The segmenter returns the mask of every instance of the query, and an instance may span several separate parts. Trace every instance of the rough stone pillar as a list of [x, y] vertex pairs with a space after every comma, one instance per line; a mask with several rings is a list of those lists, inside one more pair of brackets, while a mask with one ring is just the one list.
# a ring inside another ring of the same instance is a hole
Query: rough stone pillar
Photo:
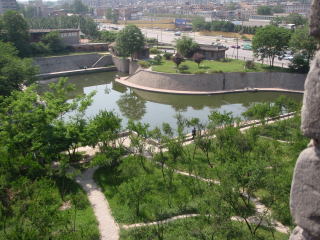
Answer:
[[[300, 154], [295, 167], [290, 198], [290, 209], [295, 222], [297, 226], [293, 231], [290, 237], [290, 240], [320, 240], [320, 52], [319, 50], [311, 64], [310, 69], [305, 84], [305, 88], [301, 118], [302, 118], [301, 129], [304, 135], [312, 139], [307, 149], [306, 149]], [[313, 0], [312, 7], [312, 11], [310, 21], [310, 34], [320, 40], [320, 0]]]

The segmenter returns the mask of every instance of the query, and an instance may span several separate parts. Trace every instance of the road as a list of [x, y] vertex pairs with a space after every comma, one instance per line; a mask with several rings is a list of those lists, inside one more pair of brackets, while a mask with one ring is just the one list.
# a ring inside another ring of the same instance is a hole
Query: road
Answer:
[[[219, 43], [228, 47], [229, 48], [226, 52], [226, 57], [231, 58], [238, 58], [242, 60], [251, 60], [258, 61], [258, 59], [254, 57], [253, 52], [250, 50], [237, 49], [230, 47], [237, 45], [235, 38], [227, 38], [220, 36], [221, 37], [207, 36], [203, 36], [196, 32], [182, 32], [181, 36], [187, 36], [193, 38], [197, 43], [202, 44], [206, 44]], [[158, 39], [159, 42], [169, 44], [175, 44], [175, 40], [181, 37], [175, 35], [175, 31], [167, 31], [160, 29], [151, 29], [141, 28], [142, 33], [149, 38], [153, 38]], [[286, 60], [281, 60], [275, 59], [274, 65], [276, 66], [287, 67], [290, 62]], [[122, 29], [125, 25], [116, 25], [108, 24], [107, 27], [116, 27]], [[239, 39], [237, 44], [242, 47], [245, 42]], [[264, 63], [268, 64], [268, 60], [264, 59]]]

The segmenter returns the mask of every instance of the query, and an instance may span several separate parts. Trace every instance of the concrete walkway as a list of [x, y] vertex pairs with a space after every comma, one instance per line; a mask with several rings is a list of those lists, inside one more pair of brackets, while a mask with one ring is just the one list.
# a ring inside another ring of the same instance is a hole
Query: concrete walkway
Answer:
[[93, 180], [93, 175], [97, 168], [98, 167], [93, 167], [95, 168], [90, 168], [85, 171], [78, 178], [77, 176], [76, 182], [80, 184], [87, 194], [89, 200], [91, 204], [99, 226], [100, 238], [102, 240], [119, 240], [119, 226], [115, 221], [112, 215], [111, 210], [105, 196], [101, 190]]

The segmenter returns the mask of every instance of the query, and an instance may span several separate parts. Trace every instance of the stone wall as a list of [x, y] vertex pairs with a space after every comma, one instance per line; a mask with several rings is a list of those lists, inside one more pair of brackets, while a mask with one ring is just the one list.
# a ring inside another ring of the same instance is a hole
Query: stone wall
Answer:
[[85, 67], [90, 67], [96, 63], [101, 57], [103, 57], [95, 67], [102, 67], [114, 64], [113, 63], [111, 55], [106, 55], [95, 53], [87, 54], [71, 55], [51, 57], [42, 57], [34, 58], [34, 64], [39, 66], [39, 72], [40, 74], [56, 72], [61, 72], [66, 71], [77, 70], [81, 69]]
[[115, 66], [118, 70], [118, 71], [126, 73], [129, 73], [129, 67], [130, 59], [126, 58], [119, 57], [112, 55], [112, 59]]
[[141, 70], [127, 79], [125, 82], [129, 82], [144, 87], [158, 89], [181, 91], [202, 91], [207, 92], [212, 91], [225, 91], [249, 88], [275, 88], [299, 91], [304, 91], [304, 83], [306, 76], [305, 74], [299, 74], [279, 72], [263, 72], [241, 73], [226, 73], [204, 74], [174, 74], [154, 72], [146, 70]]

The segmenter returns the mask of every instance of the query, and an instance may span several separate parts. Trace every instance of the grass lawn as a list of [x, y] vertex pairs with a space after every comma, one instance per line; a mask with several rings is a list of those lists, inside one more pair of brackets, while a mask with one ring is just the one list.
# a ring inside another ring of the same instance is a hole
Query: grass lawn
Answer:
[[[121, 240], [146, 240], [153, 239], [184, 240], [186, 239], [191, 240], [208, 239], [223, 240], [227, 239], [232, 240], [241, 240], [256, 239], [273, 240], [272, 234], [262, 228], [258, 230], [256, 238], [250, 238], [250, 234], [246, 227], [244, 223], [235, 222], [231, 222], [228, 228], [223, 228], [219, 225], [219, 221], [206, 220], [199, 217], [195, 217], [175, 221], [170, 223], [148, 227], [138, 228], [127, 230], [121, 230], [120, 237]], [[275, 236], [274, 240], [288, 240], [288, 235], [277, 232], [275, 232]]]
[[[59, 178], [59, 179], [44, 178], [36, 182], [32, 183], [25, 187], [30, 187], [34, 189], [27, 197], [26, 195], [23, 203], [18, 201], [12, 204], [12, 209], [19, 209], [24, 207], [24, 214], [19, 215], [19, 211], [14, 211], [10, 218], [6, 219], [7, 224], [6, 231], [3, 230], [1, 224], [0, 231], [0, 239], [19, 239], [14, 236], [19, 228], [18, 232], [22, 235], [27, 237], [22, 239], [40, 239], [32, 236], [38, 236], [39, 232], [44, 232], [49, 238], [44, 239], [63, 240], [61, 239], [76, 240], [84, 239], [93, 240], [99, 240], [100, 236], [97, 222], [90, 204], [87, 198], [86, 194], [80, 186], [72, 180]], [[73, 202], [77, 202], [77, 208], [75, 209]], [[75, 201], [71, 199], [76, 199]]]
[[[146, 159], [144, 163], [146, 171], [140, 166], [140, 161], [132, 157], [128, 157], [116, 168], [101, 168], [96, 171], [94, 177], [95, 181], [100, 185], [111, 207], [113, 215], [118, 223], [128, 224], [142, 222], [147, 222], [165, 219], [173, 216], [190, 213], [198, 213], [198, 208], [207, 189], [210, 184], [201, 182], [193, 178], [182, 176], [164, 169], [164, 178], [160, 169]], [[139, 201], [139, 211], [137, 214], [137, 205]]]
[[[255, 63], [255, 68], [251, 69], [245, 69], [244, 66], [245, 62], [241, 60], [231, 59], [226, 62], [220, 61], [212, 61], [206, 60], [201, 63], [199, 69], [197, 64], [193, 61], [187, 60], [180, 65], [179, 68], [183, 68], [184, 65], [186, 69], [179, 73], [187, 73], [191, 74], [202, 73], [227, 72], [258, 72], [279, 71], [281, 72], [289, 70], [278, 67], [271, 68], [267, 65], [263, 65], [259, 63]], [[161, 65], [152, 65], [152, 70], [158, 72], [173, 73], [177, 73], [176, 65], [173, 61], [169, 60], [162, 60]]]

